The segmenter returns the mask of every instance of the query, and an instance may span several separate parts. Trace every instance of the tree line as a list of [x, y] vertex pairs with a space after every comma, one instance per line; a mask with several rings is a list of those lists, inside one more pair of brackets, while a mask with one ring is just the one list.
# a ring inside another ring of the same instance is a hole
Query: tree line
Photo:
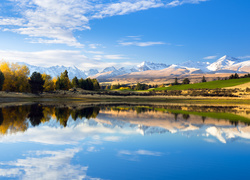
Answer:
[[47, 92], [57, 90], [68, 90], [72, 88], [81, 88], [85, 90], [99, 90], [100, 88], [99, 82], [95, 79], [89, 79], [91, 78], [83, 79], [84, 78], [79, 79], [75, 77], [70, 81], [67, 70], [61, 73], [59, 77], [51, 79], [53, 78], [47, 74], [42, 74], [38, 72], [33, 72], [31, 76], [29, 77], [30, 72], [27, 66], [14, 63], [11, 64], [7, 62], [2, 62], [0, 65], [0, 90], [11, 92], [24, 92], [39, 93], [44, 91]]

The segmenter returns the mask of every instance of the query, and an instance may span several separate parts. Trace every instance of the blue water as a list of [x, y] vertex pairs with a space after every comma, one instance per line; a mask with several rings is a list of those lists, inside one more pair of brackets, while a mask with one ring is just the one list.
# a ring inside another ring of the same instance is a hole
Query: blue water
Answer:
[[[186, 121], [181, 120], [176, 123], [194, 124], [196, 128], [184, 131], [182, 128], [169, 129], [161, 124], [153, 127], [146, 126], [142, 117], [131, 117], [131, 119], [137, 119], [141, 124], [132, 123], [130, 120], [124, 121], [124, 115], [117, 113], [110, 115], [108, 111], [100, 111], [97, 117], [88, 119], [84, 118], [78, 118], [75, 122], [70, 116], [66, 127], [63, 127], [56, 119], [52, 117], [47, 121], [33, 127], [29, 122], [29, 128], [24, 131], [10, 132], [0, 136], [0, 179], [96, 179], [123, 180], [170, 179], [250, 179], [250, 173], [249, 169], [250, 161], [250, 130], [247, 125], [241, 124], [236, 127], [226, 123], [222, 124], [218, 120], [219, 125], [213, 124], [195, 124], [196, 120], [201, 117], [192, 116]], [[217, 129], [217, 134], [213, 134], [208, 129]], [[170, 125], [177, 122], [170, 120], [167, 115], [165, 121], [171, 121]], [[157, 112], [152, 121], [157, 121]], [[134, 113], [127, 111], [128, 116]], [[160, 114], [162, 118], [165, 114]]]

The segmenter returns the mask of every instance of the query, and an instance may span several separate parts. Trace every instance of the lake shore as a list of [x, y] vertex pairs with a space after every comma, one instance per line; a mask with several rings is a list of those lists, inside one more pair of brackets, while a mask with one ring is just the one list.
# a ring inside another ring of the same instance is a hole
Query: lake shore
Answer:
[[0, 103], [6, 103], [13, 104], [17, 103], [40, 102], [55, 103], [53, 102], [64, 103], [110, 103], [115, 102], [113, 103], [119, 102], [119, 103], [123, 102], [132, 103], [157, 103], [155, 102], [164, 103], [177, 103], [200, 104], [198, 103], [205, 104], [230, 104], [234, 105], [243, 104], [250, 104], [250, 96], [234, 97], [214, 97], [192, 96], [162, 96], [164, 95], [146, 96], [132, 95], [128, 96], [116, 95], [117, 96], [111, 95], [89, 94], [76, 94], [72, 92], [70, 93], [62, 93], [58, 94], [52, 93], [43, 93], [38, 95], [29, 93], [3, 92], [2, 90], [0, 93]]

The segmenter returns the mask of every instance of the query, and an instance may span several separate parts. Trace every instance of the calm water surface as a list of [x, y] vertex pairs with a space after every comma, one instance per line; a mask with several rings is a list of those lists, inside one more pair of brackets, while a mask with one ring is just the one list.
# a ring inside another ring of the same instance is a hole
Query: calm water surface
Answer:
[[39, 104], [0, 108], [0, 179], [97, 179], [120, 180], [125, 179], [134, 180], [171, 179], [250, 179], [250, 107], [220, 106], [160, 105], [155, 106], [147, 105], [131, 105], [75, 106], [71, 107], [63, 106], [47, 106]]

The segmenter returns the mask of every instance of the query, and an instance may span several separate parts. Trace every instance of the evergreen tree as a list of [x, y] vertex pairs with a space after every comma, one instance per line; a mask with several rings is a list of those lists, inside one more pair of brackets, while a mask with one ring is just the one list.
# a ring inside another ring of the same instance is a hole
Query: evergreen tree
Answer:
[[33, 73], [30, 78], [29, 83], [31, 88], [31, 92], [34, 93], [44, 92], [43, 91], [44, 88], [43, 87], [45, 81], [43, 79], [41, 74], [36, 72], [33, 72]]
[[85, 85], [87, 85], [86, 90], [93, 90], [94, 87], [93, 84], [92, 80], [89, 78], [87, 78], [86, 81], [87, 84]]
[[178, 85], [179, 83], [178, 84], [178, 80], [179, 79], [175, 78], [174, 85]]
[[85, 81], [82, 77], [79, 81], [79, 87], [86, 90], [87, 88], [87, 84], [86, 79]]
[[203, 76], [202, 81], [202, 82], [206, 82], [206, 80], [205, 76]]
[[98, 79], [92, 79], [93, 86], [93, 90], [100, 90], [100, 86], [98, 81], [96, 80]]
[[0, 92], [2, 90], [5, 78], [4, 79], [4, 75], [0, 69]]
[[186, 77], [183, 81], [183, 84], [189, 84], [190, 82], [191, 81], [187, 78]]
[[72, 80], [72, 85], [74, 88], [78, 88], [79, 86], [79, 81], [77, 77], [75, 76]]
[[69, 90], [71, 87], [71, 83], [69, 79], [67, 70], [66, 70], [62, 73], [61, 73], [60, 77], [57, 78], [56, 85], [56, 89], [65, 90]]
[[56, 84], [56, 90], [60, 90], [60, 83], [61, 85], [60, 79], [61, 78], [57, 77]]

